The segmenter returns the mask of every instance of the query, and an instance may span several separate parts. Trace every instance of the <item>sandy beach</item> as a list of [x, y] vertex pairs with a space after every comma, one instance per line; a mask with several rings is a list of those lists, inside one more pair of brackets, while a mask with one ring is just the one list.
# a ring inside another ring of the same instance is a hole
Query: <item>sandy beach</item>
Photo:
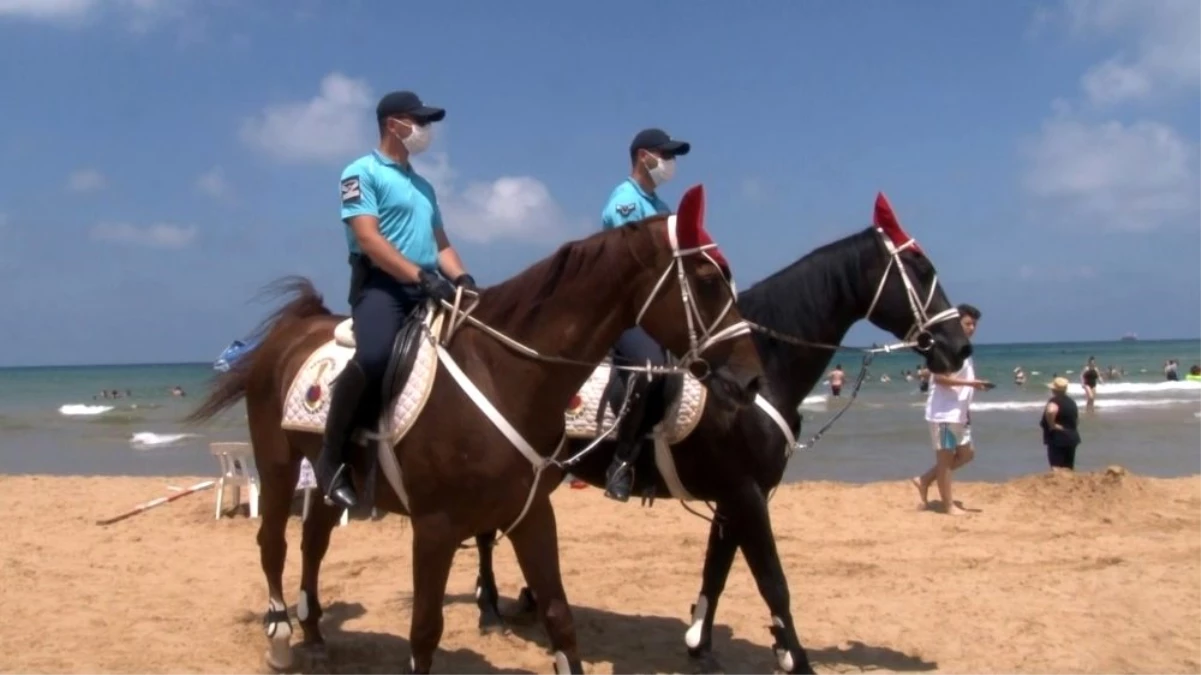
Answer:
[[[1033, 475], [1003, 484], [962, 483], [955, 494], [972, 513], [959, 519], [917, 510], [914, 489], [902, 481], [864, 485], [805, 483], [781, 488], [772, 505], [773, 520], [792, 589], [792, 605], [801, 635], [818, 672], [907, 671], [952, 672], [1116, 672], [1197, 673], [1201, 664], [1201, 477], [1162, 480], [1102, 472], [1076, 475]], [[213, 521], [213, 491], [202, 492], [105, 528], [94, 524], [192, 479], [13, 477], [0, 477], [0, 511], [6, 515], [0, 565], [0, 672], [263, 672], [265, 585], [259, 566], [255, 522], [243, 516]], [[565, 578], [588, 672], [689, 672], [683, 640], [689, 606], [698, 591], [707, 524], [668, 501], [648, 509], [610, 504], [595, 489], [556, 492]], [[407, 661], [411, 578], [407, 520], [390, 515], [378, 521], [355, 519], [335, 532], [321, 587], [332, 668], [335, 672], [398, 672]], [[472, 594], [477, 555], [467, 549], [459, 555], [449, 583], [444, 638], [434, 666], [438, 672], [546, 672], [551, 668], [540, 626], [520, 626], [508, 635], [479, 636]], [[729, 672], [771, 672], [767, 612], [740, 557], [719, 607], [714, 648]], [[496, 555], [502, 595], [513, 598], [521, 584], [511, 547], [502, 543]], [[289, 524], [288, 601], [294, 604], [299, 583], [300, 519]]]

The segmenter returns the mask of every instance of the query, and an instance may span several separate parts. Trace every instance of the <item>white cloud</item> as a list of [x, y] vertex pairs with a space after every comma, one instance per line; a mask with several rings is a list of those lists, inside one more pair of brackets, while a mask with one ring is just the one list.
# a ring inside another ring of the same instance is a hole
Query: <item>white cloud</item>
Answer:
[[164, 223], [155, 224], [142, 228], [126, 223], [100, 224], [93, 227], [90, 234], [94, 240], [165, 249], [180, 249], [189, 245], [195, 239], [196, 231], [195, 226], [182, 226]]
[[221, 167], [215, 167], [197, 177], [195, 181], [194, 186], [197, 191], [218, 200], [223, 200], [232, 196], [232, 188], [226, 180]]
[[[275, 104], [244, 122], [241, 132], [242, 140], [277, 160], [290, 163], [347, 163], [373, 145], [378, 134], [372, 112], [375, 103], [373, 91], [365, 80], [351, 78], [340, 73], [331, 73], [322, 79], [319, 94], [310, 100]], [[446, 152], [433, 152], [413, 159], [414, 166], [435, 188], [446, 227], [454, 240], [481, 243], [503, 239], [528, 241], [559, 237], [572, 228], [544, 182], [529, 176], [503, 176], [490, 181], [472, 181], [461, 187], [456, 184], [456, 175]], [[445, 143], [445, 127], [440, 124], [435, 143]]]
[[67, 24], [77, 23], [90, 18], [104, 10], [117, 10], [133, 21], [133, 25], [145, 27], [164, 14], [178, 10], [182, 0], [100, 0], [0, 0], [0, 18], [9, 18], [52, 23]]
[[107, 179], [102, 173], [94, 169], [82, 169], [74, 172], [69, 175], [67, 183], [67, 187], [74, 192], [88, 192], [100, 190], [107, 185]]
[[[1201, 75], [1201, 4], [1194, 0], [1158, 0], [1152, 3], [1121, 0], [1067, 0], [1057, 17], [1066, 19], [1069, 30], [1078, 36], [1111, 38], [1119, 44], [1119, 51], [1088, 69], [1080, 79], [1081, 94], [1091, 107], [1060, 100], [1053, 102], [1053, 112], [1036, 136], [1025, 141], [1022, 149], [1028, 164], [1021, 182], [1026, 191], [1059, 220], [1117, 230], [1145, 231], [1196, 216], [1198, 208], [1198, 145], [1169, 125], [1155, 120], [1097, 119], [1101, 108], [1135, 100], [1149, 105], [1185, 88], [1195, 88]], [[1036, 23], [1045, 24], [1044, 15], [1036, 10]]]
[[1195, 212], [1198, 204], [1197, 148], [1168, 125], [1150, 121], [1141, 121], [1128, 125], [1115, 121], [1092, 124], [1068, 114], [1061, 113], [1044, 123], [1041, 133], [1024, 148], [1029, 164], [1022, 184], [1028, 192], [1058, 213], [1061, 218], [1075, 220], [1081, 225], [1099, 224], [1112, 230], [1146, 231]]
[[545, 184], [535, 178], [527, 176], [504, 176], [488, 182], [471, 182], [461, 191], [457, 191], [454, 183], [456, 174], [445, 153], [432, 153], [428, 158], [416, 158], [413, 165], [435, 188], [445, 225], [453, 240], [481, 243], [502, 239], [536, 241], [562, 238], [565, 233], [574, 232], [578, 224], [567, 219]]
[[1081, 78], [1082, 89], [1094, 104], [1102, 106], [1197, 88], [1201, 75], [1201, 4], [1195, 0], [1069, 0], [1065, 7], [1071, 30], [1080, 36], [1113, 38], [1123, 44], [1120, 51], [1087, 71]]
[[274, 104], [242, 123], [241, 136], [243, 141], [282, 162], [295, 163], [332, 163], [348, 161], [368, 147], [375, 132], [373, 117], [370, 113], [373, 103], [371, 89], [365, 81], [334, 72], [322, 78], [319, 94], [307, 101]]

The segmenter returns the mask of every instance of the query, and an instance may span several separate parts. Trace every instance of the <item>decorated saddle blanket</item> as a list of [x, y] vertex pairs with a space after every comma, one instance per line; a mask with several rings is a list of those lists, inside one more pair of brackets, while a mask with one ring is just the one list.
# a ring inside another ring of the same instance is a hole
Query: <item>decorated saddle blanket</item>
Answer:
[[[569, 438], [591, 440], [608, 431], [617, 422], [611, 405], [607, 405], [607, 392], [611, 375], [611, 365], [607, 360], [593, 372], [577, 395], [573, 397], [565, 413], [566, 431]], [[702, 383], [690, 375], [684, 375], [684, 381], [679, 395], [669, 402], [662, 423], [657, 427], [669, 444], [676, 443], [684, 439], [695, 429], [703, 414], [708, 392]]]
[[[347, 319], [335, 328], [334, 338], [322, 345], [312, 353], [301, 367], [290, 386], [285, 401], [281, 425], [282, 429], [322, 434], [325, 428], [333, 381], [354, 354], [354, 346], [351, 320]], [[423, 410], [433, 386], [437, 369], [438, 358], [433, 336], [440, 334], [442, 313], [429, 312], [423, 320], [424, 330], [412, 362], [412, 367], [399, 393], [381, 415], [379, 430], [393, 447], [404, 437]]]

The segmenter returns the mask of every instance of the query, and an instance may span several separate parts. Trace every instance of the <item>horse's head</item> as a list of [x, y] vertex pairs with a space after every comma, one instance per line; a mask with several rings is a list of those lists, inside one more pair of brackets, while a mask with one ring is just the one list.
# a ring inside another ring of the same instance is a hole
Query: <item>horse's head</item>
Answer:
[[704, 227], [704, 190], [698, 185], [686, 191], [676, 215], [646, 222], [647, 243], [633, 253], [643, 262], [644, 273], [639, 278], [635, 297], [645, 297], [635, 320], [654, 338], [682, 361], [694, 376], [703, 381], [718, 398], [733, 406], [751, 405], [759, 389], [762, 366], [747, 327], [738, 311], [728, 263]]
[[902, 228], [885, 196], [881, 193], [877, 197], [873, 223], [879, 238], [881, 254], [878, 258], [878, 272], [868, 272], [880, 279], [866, 316], [872, 323], [902, 339], [916, 343], [915, 349], [925, 357], [926, 363], [932, 372], [945, 374], [958, 371], [972, 352], [971, 342], [963, 330], [957, 311], [950, 303], [938, 279], [935, 267], [914, 240]]

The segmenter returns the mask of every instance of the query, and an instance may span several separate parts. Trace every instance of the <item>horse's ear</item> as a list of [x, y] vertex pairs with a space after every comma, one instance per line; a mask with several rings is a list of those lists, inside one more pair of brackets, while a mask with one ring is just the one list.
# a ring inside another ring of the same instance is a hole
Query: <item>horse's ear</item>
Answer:
[[704, 217], [705, 197], [703, 185], [699, 184], [688, 189], [681, 198], [676, 217], [676, 236], [679, 250], [693, 249], [712, 242], [704, 228]]
[[703, 247], [707, 247], [702, 253], [720, 267], [727, 278], [731, 277], [729, 264], [705, 228], [704, 221], [705, 194], [703, 185], [699, 184], [688, 189], [682, 197], [675, 219], [675, 232], [669, 232], [669, 236], [673, 237], [672, 244], [675, 251], [689, 251]]
[[[901, 226], [887, 198], [883, 192], [879, 192], [876, 199], [874, 211], [873, 224], [881, 230], [895, 246], [899, 247], [908, 244], [912, 239]], [[920, 250], [914, 242], [909, 246], [915, 250]]]

